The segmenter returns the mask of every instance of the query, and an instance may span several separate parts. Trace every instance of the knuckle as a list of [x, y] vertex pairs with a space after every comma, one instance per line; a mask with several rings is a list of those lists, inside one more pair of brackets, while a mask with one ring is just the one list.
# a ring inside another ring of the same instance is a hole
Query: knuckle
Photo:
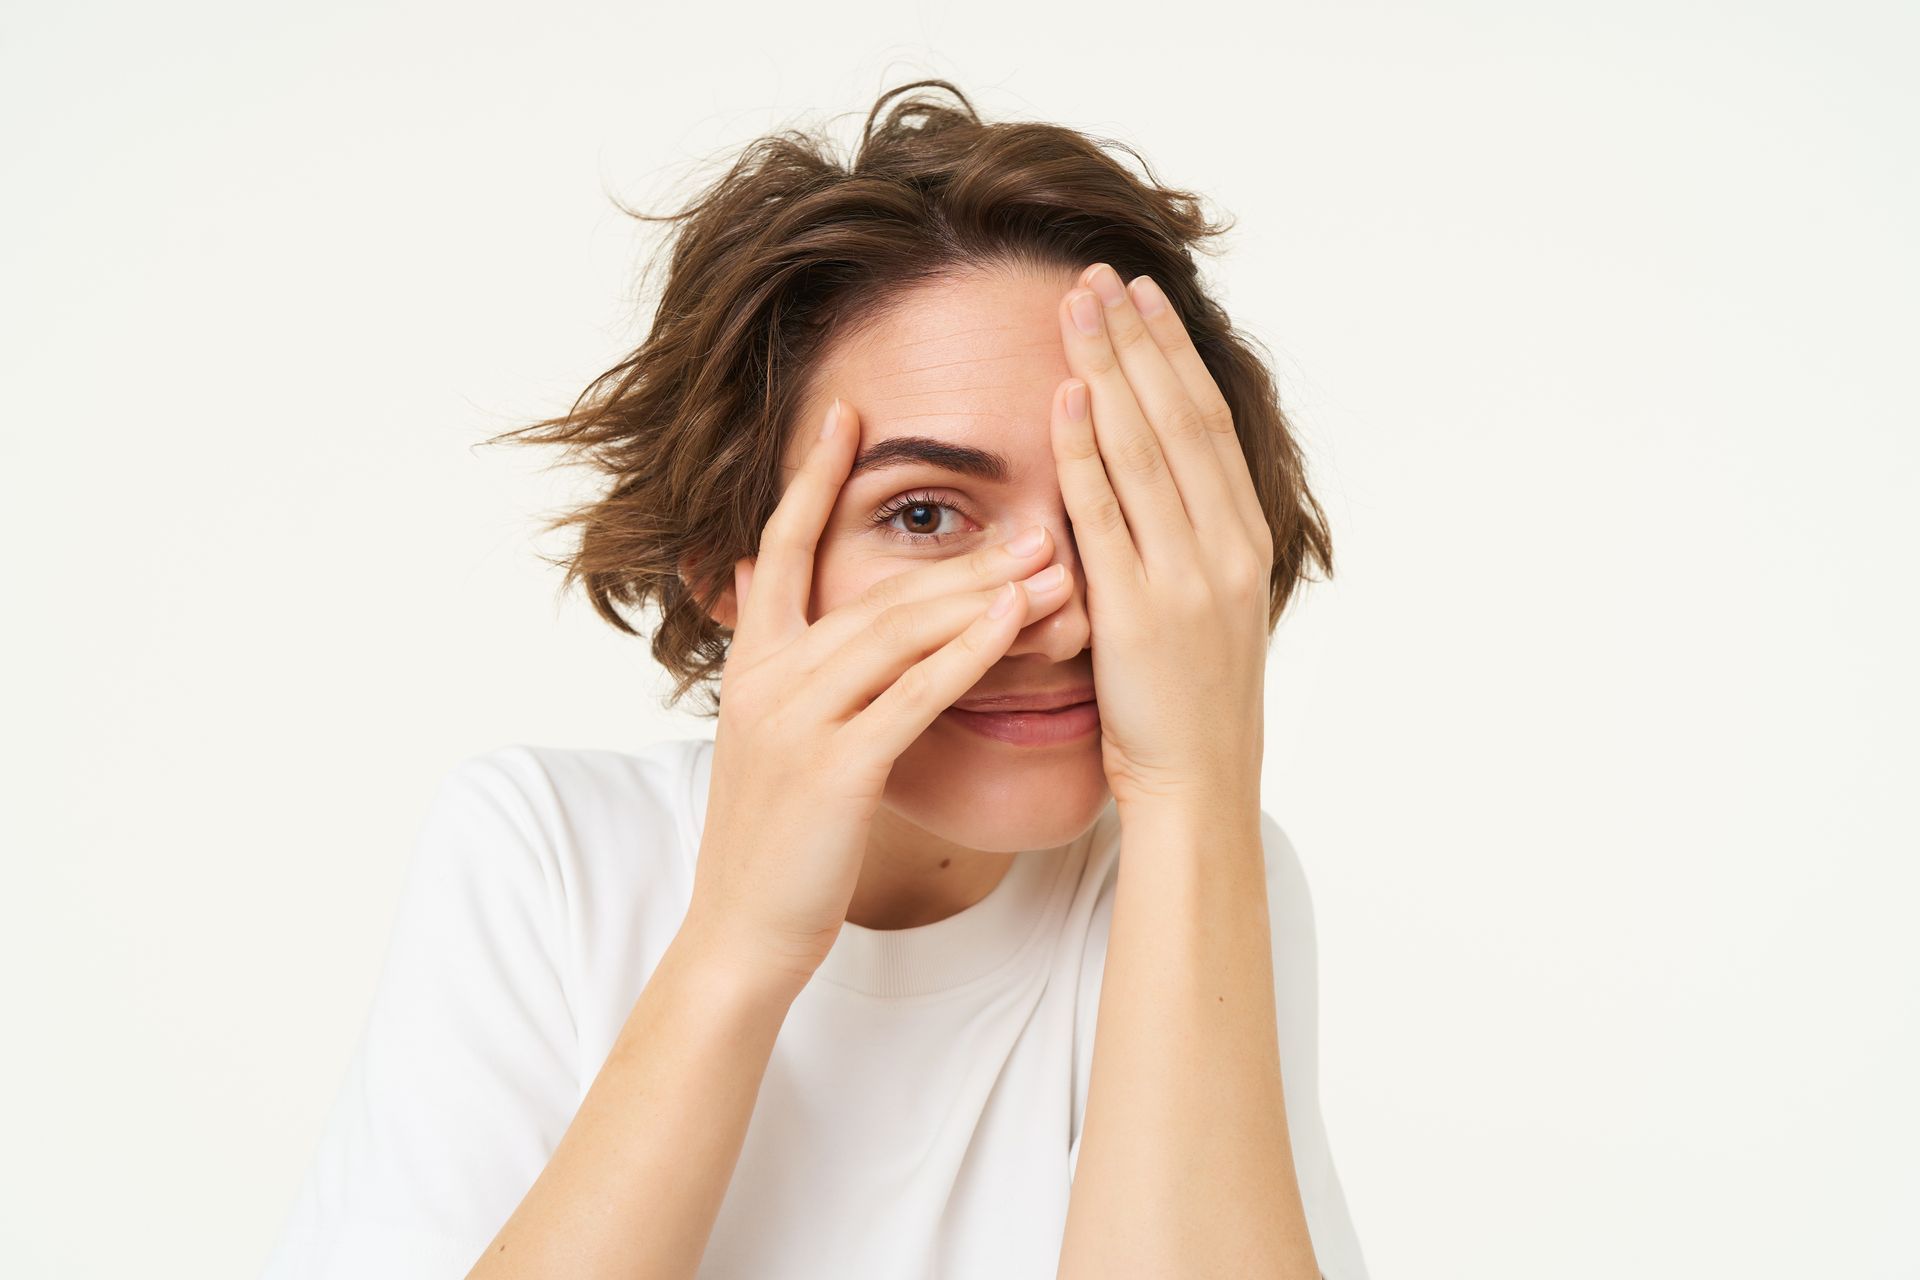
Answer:
[[1229, 434], [1235, 432], [1235, 425], [1231, 409], [1225, 399], [1217, 393], [1209, 398], [1203, 410], [1203, 420], [1209, 429]]
[[769, 549], [780, 547], [790, 534], [793, 522], [789, 506], [783, 502], [775, 507], [763, 523], [757, 545], [751, 553], [764, 559]]
[[993, 584], [1006, 579], [1011, 568], [1019, 562], [1006, 552], [1003, 546], [992, 546], [980, 550], [968, 559], [966, 566], [968, 576], [974, 584], [983, 586]]
[[1123, 509], [1116, 498], [1109, 494], [1092, 501], [1086, 514], [1091, 527], [1099, 534], [1111, 537], [1115, 537], [1127, 531]]
[[1146, 327], [1158, 347], [1169, 353], [1177, 352], [1189, 339], [1187, 332], [1176, 316], [1170, 310], [1145, 321]]
[[1110, 342], [1096, 341], [1089, 342], [1082, 354], [1082, 364], [1088, 374], [1099, 377], [1115, 372], [1118, 367], [1117, 356]]
[[1121, 443], [1118, 451], [1120, 464], [1128, 474], [1151, 479], [1163, 469], [1164, 461], [1160, 448], [1156, 440], [1146, 433], [1133, 435]]
[[1155, 341], [1150, 330], [1137, 313], [1122, 307], [1117, 313], [1110, 313], [1109, 330], [1114, 336], [1114, 346], [1128, 349], [1146, 345], [1153, 345]]
[[[987, 637], [991, 634], [991, 619], [987, 619], [983, 613], [976, 621], [977, 625], [969, 625], [956, 639], [955, 648], [975, 661], [983, 656], [989, 645]], [[1026, 609], [1026, 601], [1022, 598], [1015, 598], [1014, 611], [1017, 616]]]
[[1056, 447], [1059, 451], [1062, 461], [1073, 464], [1080, 464], [1099, 458], [1100, 449], [1097, 434], [1083, 423], [1079, 429], [1066, 432], [1063, 437], [1057, 437]]
[[813, 544], [806, 531], [797, 522], [797, 517], [782, 519], [778, 515], [769, 523], [762, 544], [771, 543], [774, 548], [788, 558], [808, 553]]
[[913, 632], [909, 610], [903, 606], [893, 606], [881, 610], [873, 619], [870, 629], [876, 640], [883, 647], [890, 650], [906, 642]]
[[1227, 558], [1222, 567], [1223, 583], [1238, 598], [1245, 598], [1256, 594], [1263, 585], [1267, 574], [1250, 554], [1237, 554]]
[[898, 606], [902, 601], [903, 587], [901, 581], [902, 575], [894, 574], [880, 579], [867, 587], [862, 594], [863, 601], [867, 607], [877, 612], [881, 612]]
[[929, 677], [923, 665], [917, 663], [906, 668], [893, 684], [902, 699], [912, 704], [919, 704], [928, 697], [930, 690]]
[[1182, 399], [1169, 408], [1163, 428], [1170, 437], [1178, 439], [1204, 438], [1210, 427], [1202, 411], [1189, 400]]

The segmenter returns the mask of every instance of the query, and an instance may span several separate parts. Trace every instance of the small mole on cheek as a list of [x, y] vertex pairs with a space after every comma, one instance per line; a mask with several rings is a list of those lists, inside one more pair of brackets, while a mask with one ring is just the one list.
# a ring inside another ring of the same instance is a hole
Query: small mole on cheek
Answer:
[[950, 859], [942, 859], [939, 865], [941, 869], [944, 869], [950, 865]]

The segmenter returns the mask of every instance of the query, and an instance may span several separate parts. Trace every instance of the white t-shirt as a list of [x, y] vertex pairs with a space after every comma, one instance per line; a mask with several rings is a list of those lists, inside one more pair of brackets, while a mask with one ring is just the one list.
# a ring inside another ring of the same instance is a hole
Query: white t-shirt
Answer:
[[[464, 759], [444, 777], [414, 848], [374, 1002], [317, 1151], [265, 1272], [266, 1280], [454, 1280], [466, 1274], [545, 1166], [687, 910], [706, 806], [713, 742], [686, 737], [631, 752], [510, 745]], [[707, 1278], [1020, 1280], [1055, 1276], [1080, 1138], [1116, 879], [1119, 821], [1112, 800], [1095, 824], [1068, 846], [1021, 852], [986, 898], [945, 920], [897, 931], [846, 923], [822, 966], [791, 1005], [766, 1070], [745, 1140], [698, 1273]], [[1314, 1248], [1328, 1280], [1365, 1280], [1364, 1263], [1329, 1149], [1317, 1092], [1315, 940], [1308, 884], [1282, 828], [1262, 812], [1283, 1078], [1294, 1159]]]

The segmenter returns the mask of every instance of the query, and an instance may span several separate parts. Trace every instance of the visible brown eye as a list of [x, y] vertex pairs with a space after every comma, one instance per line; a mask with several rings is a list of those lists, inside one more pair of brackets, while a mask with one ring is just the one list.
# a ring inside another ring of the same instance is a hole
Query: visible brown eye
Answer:
[[[950, 512], [967, 519], [967, 513], [956, 505], [924, 492], [914, 492], [901, 495], [891, 500], [874, 513], [871, 522], [884, 535], [909, 544], [934, 544], [959, 535], [964, 531], [938, 531], [942, 512]], [[903, 518], [908, 528], [899, 528], [893, 523], [896, 516]]]

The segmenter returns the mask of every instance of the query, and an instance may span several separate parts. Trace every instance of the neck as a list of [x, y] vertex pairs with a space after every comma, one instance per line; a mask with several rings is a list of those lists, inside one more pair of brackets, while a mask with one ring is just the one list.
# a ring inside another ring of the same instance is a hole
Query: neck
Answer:
[[1002, 881], [1016, 855], [1009, 852], [982, 852], [939, 838], [882, 806], [874, 818], [866, 854], [846, 917], [850, 923], [877, 930], [895, 930], [921, 926], [945, 919], [984, 899]]

